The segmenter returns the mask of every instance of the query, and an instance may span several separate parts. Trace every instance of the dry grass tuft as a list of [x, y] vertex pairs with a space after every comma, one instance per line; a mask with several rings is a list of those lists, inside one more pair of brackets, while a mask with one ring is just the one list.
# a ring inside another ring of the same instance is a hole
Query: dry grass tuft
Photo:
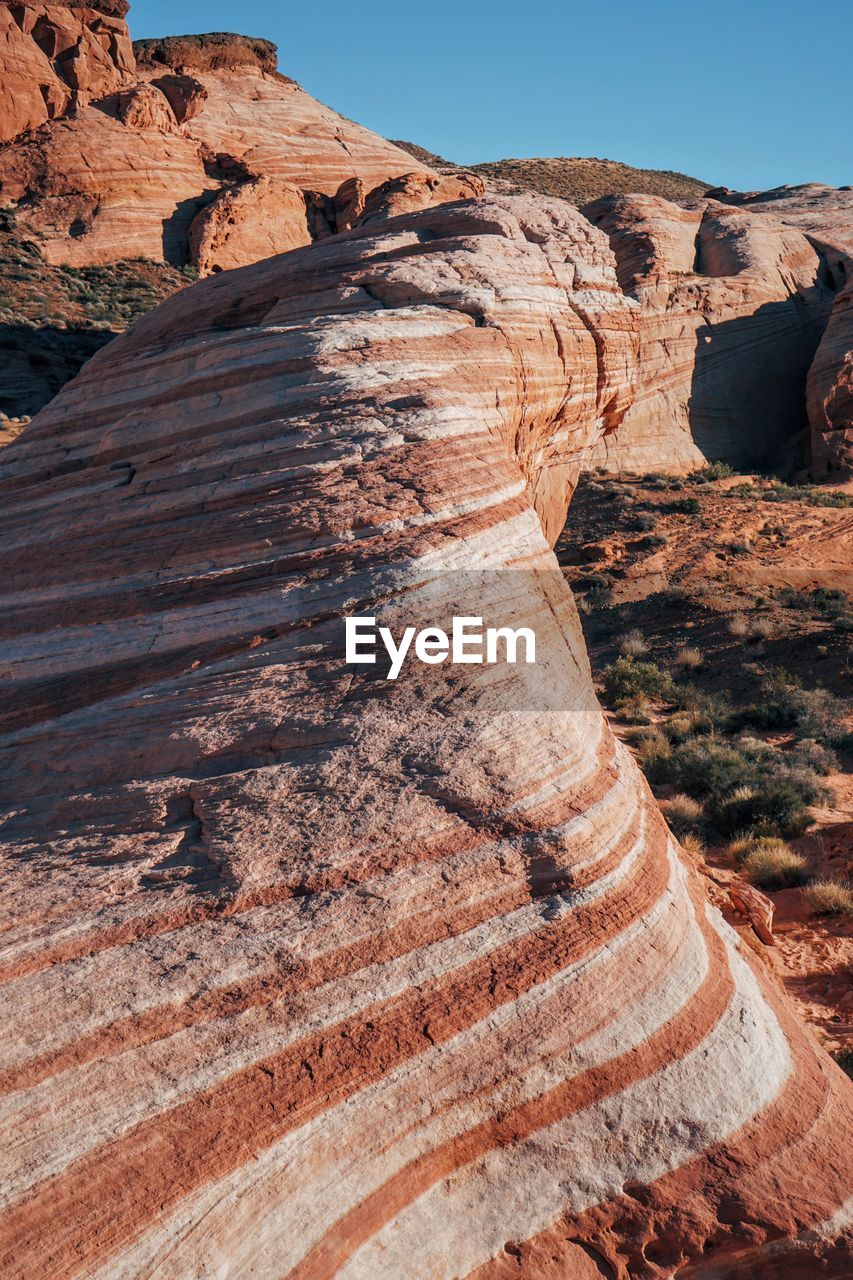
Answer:
[[806, 888], [805, 894], [808, 903], [815, 915], [853, 915], [853, 886], [848, 882], [827, 878], [815, 881]]
[[620, 642], [619, 647], [622, 654], [627, 657], [639, 657], [647, 653], [649, 647], [640, 630], [638, 629], [632, 629], [623, 636]]
[[764, 889], [783, 889], [802, 884], [807, 879], [807, 864], [804, 858], [786, 846], [782, 841], [778, 847], [759, 846], [746, 856], [742, 864], [743, 873], [750, 882]]

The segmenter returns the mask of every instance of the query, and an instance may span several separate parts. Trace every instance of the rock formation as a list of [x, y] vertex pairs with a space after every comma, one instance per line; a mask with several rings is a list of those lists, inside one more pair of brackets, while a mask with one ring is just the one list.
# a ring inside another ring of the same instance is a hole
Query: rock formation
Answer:
[[[616, 428], [632, 397], [637, 301], [624, 296], [605, 235], [565, 203], [493, 198], [407, 214], [204, 282], [175, 296], [100, 353], [0, 458], [3, 582], [4, 1003], [11, 1034], [3, 1044], [5, 1193], [0, 1252], [7, 1277], [245, 1276], [390, 1280], [447, 1277], [841, 1277], [850, 1266], [851, 1085], [800, 1028], [774, 988], [706, 900], [626, 750], [611, 736], [594, 696], [576, 611], [549, 544], [562, 522], [570, 479], [600, 433]], [[375, 615], [392, 629], [477, 613], [489, 624], [534, 627], [537, 664], [409, 666], [397, 682], [343, 662], [343, 615]]]
[[[0, 2], [2, 71], [11, 96], [7, 106], [0, 104], [0, 195], [4, 203], [17, 205], [21, 221], [37, 234], [47, 260], [81, 267], [140, 257], [208, 270], [240, 265], [340, 230], [335, 218], [336, 196], [342, 184], [359, 183], [362, 210], [373, 192], [375, 208], [384, 200], [389, 212], [399, 212], [483, 192], [479, 178], [435, 176], [408, 153], [321, 105], [276, 69], [276, 47], [267, 41], [219, 33], [138, 42], [136, 63], [118, 0], [90, 8]], [[384, 183], [408, 175], [400, 186], [386, 191]]]
[[[792, 463], [811, 419], [813, 430], [840, 440], [832, 414], [851, 415], [832, 383], [844, 364], [843, 303], [839, 308], [815, 374], [807, 414], [806, 380], [853, 246], [853, 194], [825, 187], [810, 187], [736, 201], [732, 193], [724, 193], [728, 202], [708, 198], [676, 205], [653, 196], [615, 196], [584, 207], [584, 212], [607, 233], [617, 258], [620, 283], [640, 303], [638, 395], [617, 435], [601, 442], [591, 461], [615, 470], [683, 470], [718, 458], [741, 468]], [[825, 453], [815, 448], [815, 469], [825, 469]], [[808, 450], [800, 449], [804, 465], [810, 462]]]
[[36, 0], [20, 0], [0, 4], [0, 143], [64, 114], [69, 108], [111, 94], [124, 84], [135, 63], [124, 16], [129, 8], [125, 0], [71, 0], [58, 4]]

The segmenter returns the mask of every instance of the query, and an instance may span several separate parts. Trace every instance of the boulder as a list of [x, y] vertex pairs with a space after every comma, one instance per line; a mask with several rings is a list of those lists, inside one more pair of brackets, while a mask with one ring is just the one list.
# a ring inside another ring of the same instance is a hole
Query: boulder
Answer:
[[[581, 459], [630, 402], [635, 304], [620, 289], [607, 237], [562, 201], [493, 198], [421, 210], [212, 278], [178, 294], [100, 352], [0, 457], [5, 848], [2, 1000], [15, 1035], [3, 1046], [4, 1188], [0, 1267], [12, 1275], [346, 1277], [350, 1280], [519, 1275], [699, 1276], [752, 1275], [841, 1277], [849, 1270], [853, 1092], [707, 900], [626, 748], [612, 736], [595, 698], [577, 613], [551, 548]], [[383, 666], [345, 663], [344, 617], [375, 616], [395, 634], [476, 612], [485, 623], [534, 629], [536, 662], [410, 664], [391, 682]]]
[[153, 130], [165, 133], [177, 133], [177, 120], [168, 99], [160, 90], [152, 85], [138, 86], [119, 94], [117, 98], [117, 112], [119, 117], [128, 128], [139, 130]]
[[186, 74], [171, 74], [160, 76], [152, 81], [152, 85], [164, 94], [170, 105], [177, 121], [182, 124], [197, 116], [202, 109], [207, 98], [207, 91], [202, 83], [194, 77]]
[[772, 928], [775, 905], [772, 900], [755, 887], [736, 877], [728, 887], [730, 901], [737, 912], [749, 923], [760, 940], [767, 945], [774, 945]]
[[342, 206], [338, 221], [338, 231], [345, 230], [356, 224], [380, 220], [454, 201], [472, 199], [483, 195], [484, 185], [478, 175], [461, 172], [457, 175], [439, 175], [420, 172], [405, 174], [391, 179], [366, 193], [363, 184], [346, 184], [338, 193], [338, 200]]
[[198, 213], [189, 227], [189, 244], [190, 262], [204, 275], [231, 269], [244, 263], [259, 260], [310, 244], [312, 239], [309, 227], [305, 198], [302, 192], [286, 183], [267, 177], [262, 177], [221, 191], [213, 202]]

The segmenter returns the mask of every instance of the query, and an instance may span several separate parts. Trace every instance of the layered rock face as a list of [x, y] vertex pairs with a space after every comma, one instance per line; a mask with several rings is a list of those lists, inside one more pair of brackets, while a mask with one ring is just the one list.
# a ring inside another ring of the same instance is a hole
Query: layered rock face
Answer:
[[848, 283], [837, 296], [827, 327], [810, 370], [807, 387], [809, 416], [812, 429], [812, 451], [813, 467], [817, 473], [836, 473], [853, 474], [853, 254], [847, 264]]
[[[17, 106], [5, 111], [7, 145], [0, 147], [0, 199], [20, 206], [19, 219], [39, 234], [41, 249], [50, 262], [83, 266], [139, 257], [197, 267], [203, 272], [225, 269], [293, 248], [352, 225], [353, 218], [338, 225], [337, 211], [350, 202], [336, 198], [343, 184], [359, 183], [362, 211], [368, 199], [395, 212], [432, 205], [464, 193], [466, 198], [483, 192], [479, 178], [440, 178], [392, 144], [329, 110], [276, 71], [276, 48], [268, 41], [221, 34], [140, 41], [137, 68], [123, 19], [93, 9], [0, 3], [0, 22], [6, 24], [6, 49], [17, 70], [4, 77]], [[409, 185], [385, 192], [384, 184], [405, 174]]]
[[21, 0], [0, 4], [0, 142], [64, 114], [69, 107], [115, 92], [127, 79], [134, 67], [133, 51], [124, 18], [128, 6], [124, 0], [92, 0], [91, 4], [73, 0], [63, 4], [42, 3], [37, 0]]
[[[619, 279], [629, 295], [640, 302], [638, 395], [617, 436], [603, 440], [591, 461], [618, 470], [683, 470], [718, 458], [740, 467], [791, 462], [808, 427], [840, 440], [833, 413], [849, 423], [849, 407], [843, 409], [843, 393], [833, 391], [836, 375], [844, 379], [843, 302], [822, 352], [807, 406], [806, 381], [853, 247], [853, 193], [822, 187], [810, 187], [756, 198], [689, 201], [677, 206], [654, 196], [617, 196], [586, 206], [584, 212], [608, 234], [619, 264]], [[813, 464], [818, 471], [826, 468], [826, 452], [818, 443]], [[800, 444], [804, 463], [810, 457]]]
[[[0, 459], [4, 656], [4, 1004], [13, 1035], [3, 1044], [6, 1209], [0, 1246], [4, 1275], [67, 1277], [203, 1276], [408, 1278], [842, 1276], [849, 1265], [851, 1084], [810, 1042], [704, 897], [626, 750], [613, 739], [595, 700], [574, 605], [550, 548], [579, 459], [630, 404], [637, 304], [622, 292], [606, 237], [564, 203], [495, 198], [417, 212], [206, 281], [176, 296], [99, 354]], [[409, 664], [397, 680], [343, 661], [343, 615], [373, 615], [393, 630], [467, 615], [536, 630], [536, 664]]]

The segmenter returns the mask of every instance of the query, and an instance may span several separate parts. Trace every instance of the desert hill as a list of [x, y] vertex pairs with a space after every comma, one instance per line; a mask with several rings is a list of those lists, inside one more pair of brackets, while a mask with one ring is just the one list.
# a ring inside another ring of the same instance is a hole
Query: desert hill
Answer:
[[[490, 190], [508, 193], [537, 193], [562, 198], [579, 207], [604, 196], [615, 194], [651, 194], [675, 201], [705, 195], [711, 185], [678, 172], [636, 168], [619, 162], [589, 157], [555, 157], [549, 158], [506, 159], [470, 165], [467, 169], [480, 175]], [[422, 163], [443, 172], [458, 166], [416, 144], [395, 139], [395, 145], [409, 152]]]

